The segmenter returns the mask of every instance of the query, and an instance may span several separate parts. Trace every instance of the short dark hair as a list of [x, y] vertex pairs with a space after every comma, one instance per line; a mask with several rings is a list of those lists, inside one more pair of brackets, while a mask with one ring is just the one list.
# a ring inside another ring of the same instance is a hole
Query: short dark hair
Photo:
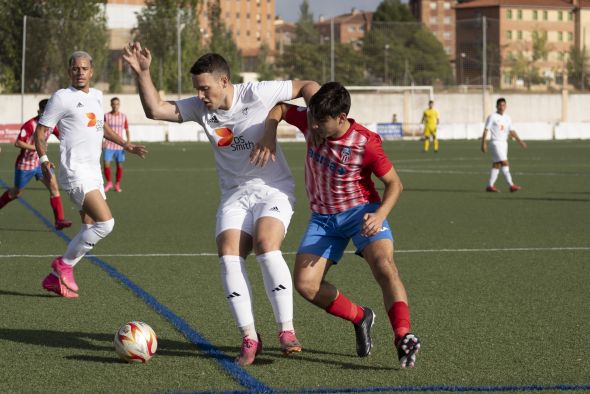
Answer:
[[38, 107], [40, 111], [44, 111], [47, 104], [48, 103], [48, 99], [44, 99], [40, 101], [39, 100]]
[[506, 103], [506, 99], [504, 98], [498, 98], [496, 102], [496, 106], [497, 106], [502, 102]]
[[351, 103], [351, 98], [349, 92], [343, 85], [338, 82], [328, 82], [321, 86], [321, 87], [311, 98], [308, 105], [312, 118], [317, 121], [322, 121], [329, 117], [336, 118], [342, 113], [349, 114]]
[[435, 102], [433, 100], [429, 100], [429, 104], [433, 104]]
[[225, 75], [229, 78], [231, 77], [229, 64], [227, 62], [222, 56], [216, 53], [207, 53], [199, 58], [193, 65], [190, 70], [190, 73], [194, 75], [198, 75], [206, 73], [216, 73], [220, 74]]
[[115, 100], [119, 101], [121, 100], [117, 97], [113, 97], [112, 99], [111, 97], [110, 103], [112, 104]]

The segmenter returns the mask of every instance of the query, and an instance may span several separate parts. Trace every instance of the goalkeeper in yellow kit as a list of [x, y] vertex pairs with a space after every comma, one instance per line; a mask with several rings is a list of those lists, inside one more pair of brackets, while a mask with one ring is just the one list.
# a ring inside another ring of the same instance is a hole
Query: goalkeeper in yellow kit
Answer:
[[422, 123], [424, 127], [424, 131], [423, 135], [424, 139], [424, 152], [428, 152], [430, 144], [430, 139], [432, 136], [434, 152], [438, 152], [439, 145], [436, 133], [439, 122], [439, 115], [438, 111], [434, 107], [434, 102], [430, 99], [427, 109], [423, 112]]

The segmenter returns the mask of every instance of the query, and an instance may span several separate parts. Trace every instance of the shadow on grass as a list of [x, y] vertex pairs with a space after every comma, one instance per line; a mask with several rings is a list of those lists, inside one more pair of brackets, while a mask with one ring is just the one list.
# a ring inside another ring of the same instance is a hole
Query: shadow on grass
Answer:
[[425, 192], [429, 193], [436, 192], [462, 193], [481, 193], [481, 190], [471, 189], [454, 189], [432, 188], [416, 188], [406, 187], [405, 189], [404, 187], [404, 192]]
[[0, 231], [22, 232], [42, 233], [45, 233], [53, 231], [52, 230], [45, 228], [47, 229], [36, 229], [20, 228], [4, 227], [0, 227]]
[[0, 290], [0, 296], [5, 295], [15, 296], [34, 297], [39, 297], [43, 298], [54, 297], [54, 296], [50, 294], [32, 293], [27, 293], [12, 291]]

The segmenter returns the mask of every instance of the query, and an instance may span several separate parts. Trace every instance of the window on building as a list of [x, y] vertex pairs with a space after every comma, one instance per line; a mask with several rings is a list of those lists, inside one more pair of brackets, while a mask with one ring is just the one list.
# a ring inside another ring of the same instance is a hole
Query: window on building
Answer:
[[543, 11], [543, 20], [548, 20], [548, 11], [544, 10], [546, 11]]
[[534, 20], [538, 20], [538, 12], [539, 11], [535, 10], [533, 12], [533, 18]]
[[446, 10], [450, 10], [451, 8], [451, 3], [449, 2], [445, 2], [444, 5], [444, 9]]
[[433, 17], [430, 17], [430, 24], [435, 24], [437, 23], [437, 19], [434, 15]]
[[512, 83], [512, 79], [511, 74], [507, 72], [503, 74], [504, 84], [507, 85], [511, 85]]
[[512, 31], [508, 30], [507, 33], [507, 38], [508, 40], [512, 40], [513, 36]]
[[561, 21], [563, 20], [563, 11], [558, 11], [558, 20]]
[[568, 15], [568, 19], [569, 21], [573, 21], [573, 12], [569, 12]]
[[451, 32], [446, 31], [444, 32], [443, 33], [443, 38], [448, 40], [449, 39], [451, 38]]
[[564, 54], [563, 52], [559, 52], [558, 55], [558, 60], [563, 61], [564, 59]]
[[444, 47], [444, 49], [447, 55], [450, 55], [451, 53], [451, 48], [449, 47]]
[[563, 41], [563, 34], [560, 30], [560, 32], [558, 32], [558, 41]]
[[239, 19], [240, 18], [240, 14], [238, 11], [236, 14], [236, 19]]
[[522, 20], [523, 18], [523, 12], [522, 10], [518, 10], [517, 13], [517, 18], [518, 20]]
[[437, 7], [437, 3], [435, 2], [430, 2], [430, 8], [431, 10], [435, 10]]
[[507, 19], [512, 19], [512, 10], [510, 9], [508, 9], [506, 13]]
[[518, 31], [517, 34], [517, 38], [518, 40], [522, 40], [523, 36], [523, 32], [522, 31]]
[[445, 16], [444, 19], [444, 24], [450, 25], [451, 23], [451, 17], [449, 16]]
[[568, 32], [568, 41], [571, 41], [569, 42], [573, 41], [573, 34], [572, 32]]

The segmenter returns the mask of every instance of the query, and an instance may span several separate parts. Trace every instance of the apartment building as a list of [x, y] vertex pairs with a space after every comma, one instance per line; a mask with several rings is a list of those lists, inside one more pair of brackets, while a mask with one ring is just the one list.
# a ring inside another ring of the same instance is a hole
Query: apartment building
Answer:
[[410, 0], [409, 5], [413, 15], [431, 31], [441, 43], [450, 60], [454, 61], [456, 57], [455, 44], [455, 12], [454, 5], [458, 2], [455, 0]]
[[[486, 17], [485, 27], [487, 66], [487, 83], [502, 88], [522, 88], [525, 83], [512, 72], [516, 60], [522, 57], [529, 59], [528, 68], [538, 68], [539, 74], [547, 80], [541, 87], [561, 85], [566, 68], [568, 54], [576, 40], [576, 0], [473, 0], [455, 5], [456, 21], [456, 48], [459, 60], [456, 64], [456, 71], [461, 83], [482, 83], [482, 17]], [[533, 44], [545, 41], [543, 57], [532, 61], [534, 51]]]
[[[232, 34], [234, 41], [240, 50], [244, 59], [245, 64], [251, 63], [257, 56], [262, 45], [266, 44], [273, 52], [276, 48], [274, 23], [275, 15], [275, 0], [218, 0], [221, 8], [221, 17], [227, 28]], [[136, 26], [136, 15], [145, 5], [145, 0], [108, 0], [106, 5], [107, 21], [111, 37], [110, 44], [112, 50], [120, 49], [131, 37], [131, 29]], [[206, 0], [199, 5], [198, 14], [198, 20], [203, 40], [207, 40], [211, 33], [208, 20], [210, 10], [214, 0]]]
[[373, 12], [368, 12], [353, 8], [350, 13], [340, 15], [330, 19], [320, 16], [319, 22], [315, 24], [320, 34], [320, 40], [323, 42], [330, 42], [332, 31], [332, 24], [334, 31], [334, 38], [335, 42], [343, 44], [360, 44], [366, 34], [371, 28]]

